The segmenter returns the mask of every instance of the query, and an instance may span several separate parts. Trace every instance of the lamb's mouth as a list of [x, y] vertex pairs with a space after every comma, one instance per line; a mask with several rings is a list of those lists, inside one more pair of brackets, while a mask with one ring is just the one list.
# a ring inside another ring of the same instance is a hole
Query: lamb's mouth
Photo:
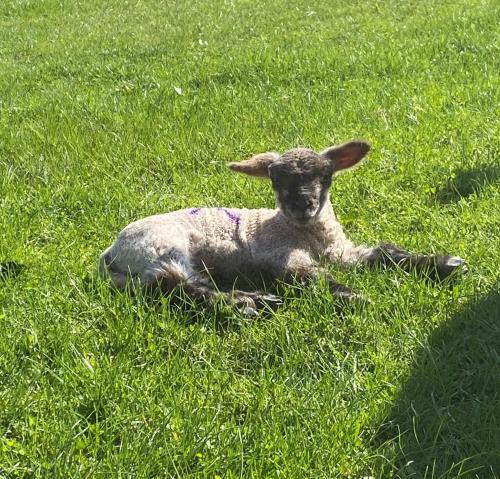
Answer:
[[300, 213], [300, 214], [288, 212], [287, 217], [294, 223], [299, 226], [305, 226], [310, 225], [316, 222], [320, 215], [320, 210], [316, 210], [313, 214], [308, 214]]
[[278, 200], [277, 204], [280, 212], [291, 222], [298, 226], [307, 226], [312, 224], [316, 222], [319, 218], [323, 208], [322, 207], [323, 205], [312, 211], [308, 210], [304, 211], [295, 211], [291, 209], [284, 205]]

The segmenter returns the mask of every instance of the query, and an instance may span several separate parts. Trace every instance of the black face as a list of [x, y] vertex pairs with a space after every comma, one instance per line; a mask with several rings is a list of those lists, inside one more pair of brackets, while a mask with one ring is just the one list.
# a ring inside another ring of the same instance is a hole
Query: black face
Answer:
[[322, 161], [319, 165], [304, 165], [293, 162], [281, 162], [271, 165], [269, 171], [276, 197], [278, 207], [286, 217], [298, 224], [303, 225], [311, 224], [317, 220], [322, 209], [328, 199], [328, 194], [332, 180], [333, 170], [329, 163]]

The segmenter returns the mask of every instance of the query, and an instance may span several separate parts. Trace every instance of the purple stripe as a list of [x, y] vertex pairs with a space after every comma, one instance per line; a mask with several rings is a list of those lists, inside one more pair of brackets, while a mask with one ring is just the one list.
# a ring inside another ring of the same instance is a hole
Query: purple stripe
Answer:
[[[229, 219], [229, 220], [237, 225], [241, 224], [240, 223], [240, 218], [238, 214], [231, 210], [226, 208], [217, 208], [218, 211], [223, 211]], [[193, 216], [199, 214], [202, 210], [202, 208], [192, 208], [188, 210], [188, 214]]]
[[225, 208], [217, 208], [220, 210], [224, 211], [227, 216], [231, 221], [237, 225], [239, 225], [240, 221], [240, 218], [235, 212]]

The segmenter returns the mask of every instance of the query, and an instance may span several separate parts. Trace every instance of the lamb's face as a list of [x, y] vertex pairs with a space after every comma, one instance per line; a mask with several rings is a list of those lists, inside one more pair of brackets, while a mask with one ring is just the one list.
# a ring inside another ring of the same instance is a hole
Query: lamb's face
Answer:
[[308, 225], [316, 221], [327, 201], [334, 171], [334, 164], [327, 158], [311, 150], [305, 149], [294, 149], [285, 153], [269, 165], [268, 173], [272, 183], [278, 207], [285, 216], [298, 225]]
[[286, 217], [298, 225], [308, 225], [316, 221], [328, 200], [328, 194], [334, 173], [351, 168], [361, 160], [370, 149], [370, 144], [363, 140], [353, 140], [339, 145], [330, 147], [319, 153], [303, 148], [290, 150], [281, 155], [275, 152], [268, 152], [255, 155], [249, 159], [229, 164], [229, 169], [252, 176], [271, 179], [277, 202], [278, 207]]

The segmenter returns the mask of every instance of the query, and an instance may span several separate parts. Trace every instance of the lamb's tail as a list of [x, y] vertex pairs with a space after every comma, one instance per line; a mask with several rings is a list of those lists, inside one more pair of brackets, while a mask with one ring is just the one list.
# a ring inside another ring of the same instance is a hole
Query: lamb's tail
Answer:
[[99, 276], [103, 279], [111, 279], [114, 285], [119, 288], [123, 288], [127, 281], [128, 276], [127, 272], [124, 272], [119, 269], [111, 253], [111, 246], [100, 255], [98, 268]]
[[99, 274], [102, 278], [106, 278], [110, 276], [109, 275], [113, 270], [113, 264], [112, 257], [110, 253], [110, 248], [108, 248], [100, 255], [99, 260], [99, 269], [98, 267]]

